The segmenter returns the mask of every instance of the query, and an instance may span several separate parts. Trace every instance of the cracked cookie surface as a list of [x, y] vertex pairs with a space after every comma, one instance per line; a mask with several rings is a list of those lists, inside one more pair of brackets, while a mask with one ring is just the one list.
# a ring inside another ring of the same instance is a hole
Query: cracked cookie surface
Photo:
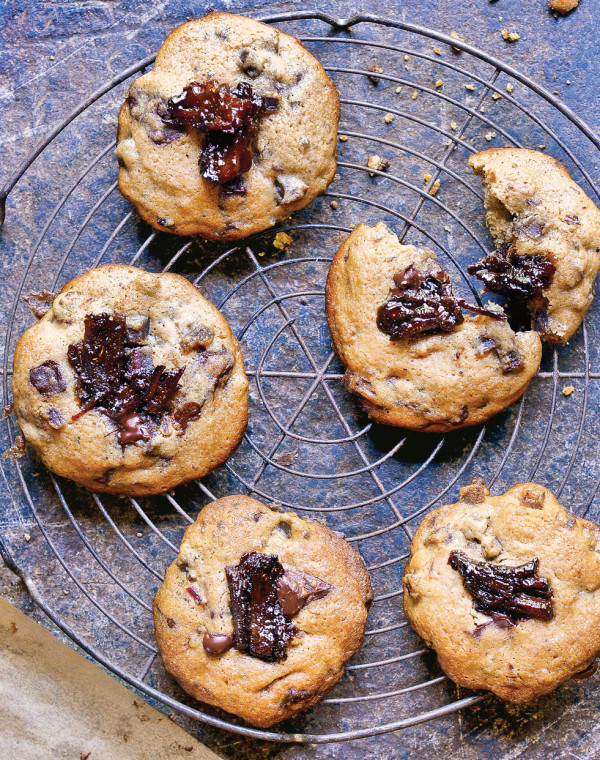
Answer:
[[[325, 190], [334, 177], [336, 166], [336, 134], [340, 110], [338, 93], [319, 62], [294, 38], [271, 26], [244, 17], [218, 12], [184, 24], [171, 33], [159, 51], [152, 71], [134, 81], [120, 113], [116, 152], [120, 163], [119, 183], [122, 193], [133, 203], [144, 220], [158, 229], [184, 235], [201, 235], [208, 239], [235, 240], [268, 228], [304, 206]], [[202, 86], [209, 82], [232, 89], [250, 86], [255, 96], [277, 100], [277, 107], [260, 117], [252, 143], [253, 156], [250, 169], [226, 185], [202, 177], [200, 165], [209, 135], [192, 127], [178, 128], [165, 119], [169, 99], [177, 99], [193, 82]]]
[[423, 519], [412, 541], [410, 558], [404, 573], [404, 607], [411, 626], [436, 651], [441, 668], [454, 682], [472, 689], [487, 689], [507, 701], [528, 704], [567, 680], [589, 675], [600, 652], [600, 527], [567, 511], [546, 487], [532, 483], [517, 484], [501, 496], [490, 496], [482, 481], [475, 481], [460, 491], [460, 502], [435, 509]]
[[[335, 349], [346, 367], [344, 382], [346, 389], [359, 397], [369, 416], [381, 423], [432, 432], [442, 432], [482, 422], [504, 409], [523, 394], [539, 366], [541, 355], [541, 341], [535, 332], [514, 333], [505, 320], [483, 314], [475, 316], [458, 314], [450, 301], [453, 320], [441, 321], [446, 331], [424, 332], [394, 340], [378, 326], [378, 314], [399, 281], [398, 273], [413, 269], [426, 274], [435, 287], [445, 292], [448, 286], [431, 276], [444, 278], [445, 274], [429, 249], [400, 245], [397, 237], [383, 223], [371, 227], [359, 224], [334, 256], [327, 280], [326, 299], [327, 318]], [[440, 319], [440, 308], [428, 307], [427, 328], [433, 315], [435, 325]], [[412, 289], [409, 294], [414, 301], [420, 294]]]
[[[470, 156], [469, 163], [483, 182], [485, 194], [486, 221], [501, 255], [515, 261], [522, 274], [523, 265], [531, 261], [549, 264], [549, 271], [539, 279], [538, 286], [522, 294], [521, 299], [530, 312], [532, 325], [544, 340], [554, 343], [567, 341], [578, 328], [593, 299], [594, 282], [600, 268], [600, 211], [593, 202], [571, 178], [565, 167], [553, 158], [538, 151], [513, 148], [497, 148]], [[503, 293], [502, 285], [497, 289], [493, 276], [489, 282], [481, 271], [483, 281], [490, 290]]]
[[51, 470], [97, 491], [134, 495], [159, 493], [206, 474], [226, 460], [239, 443], [246, 427], [248, 387], [240, 347], [224, 317], [185, 278], [171, 273], [153, 274], [126, 265], [108, 265], [91, 270], [66, 284], [43, 317], [23, 334], [15, 350], [12, 386], [16, 417], [24, 436]]
[[[276, 511], [247, 496], [230, 496], [204, 506], [195, 523], [186, 530], [177, 558], [166, 571], [165, 579], [154, 600], [154, 617], [157, 641], [166, 668], [191, 696], [240, 716], [253, 725], [266, 727], [315, 705], [342, 677], [345, 662], [361, 647], [373, 588], [361, 556], [343, 539], [320, 522]], [[268, 612], [274, 601], [259, 590], [248, 589], [247, 566], [256, 566], [259, 558], [266, 574], [282, 575], [286, 585], [279, 597], [282, 606]], [[273, 641], [272, 626], [254, 648], [251, 643], [265, 615], [281, 619], [286, 616], [278, 627], [285, 632], [283, 640]], [[243, 603], [244, 595], [255, 602], [260, 596], [268, 609], [249, 610]], [[275, 653], [264, 650], [264, 644], [274, 644]], [[213, 641], [227, 643], [214, 650]]]

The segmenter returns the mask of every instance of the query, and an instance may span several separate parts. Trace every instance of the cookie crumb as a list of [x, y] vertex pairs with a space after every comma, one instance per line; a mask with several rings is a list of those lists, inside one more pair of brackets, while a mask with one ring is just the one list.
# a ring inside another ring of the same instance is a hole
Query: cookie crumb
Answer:
[[429, 190], [429, 195], [434, 196], [436, 195], [439, 189], [441, 184], [439, 179], [436, 179], [432, 186]]
[[425, 183], [429, 182], [432, 178], [432, 175], [428, 173], [425, 173], [423, 178]]
[[515, 32], [510, 32], [506, 29], [502, 29], [501, 33], [504, 40], [510, 42], [515, 42], [520, 39], [520, 35]]
[[512, 83], [508, 83], [506, 86], [506, 90], [510, 93], [512, 93], [514, 89], [514, 85]]
[[384, 121], [386, 124], [390, 124], [394, 119], [394, 114], [390, 113], [386, 113], [386, 114], [384, 117]]
[[[450, 36], [451, 38], [459, 41], [464, 42], [464, 39], [460, 36], [459, 36], [457, 32], [453, 31], [451, 31]], [[452, 46], [452, 50], [457, 53], [461, 53], [462, 49], [458, 47]]]
[[273, 246], [277, 249], [282, 251], [290, 245], [293, 241], [291, 236], [284, 232], [278, 232], [275, 237], [273, 241]]
[[485, 140], [489, 142], [490, 141], [495, 137], [496, 137], [496, 132], [494, 131], [490, 131], [485, 134]]
[[[366, 165], [370, 169], [382, 172], [387, 170], [390, 165], [390, 161], [375, 154], [368, 157]], [[371, 176], [375, 176], [373, 173]]]
[[348, 140], [348, 136], [344, 135], [340, 135], [339, 138], [340, 141], [345, 142]]
[[549, 6], [550, 10], [563, 14], [566, 14], [575, 9], [579, 5], [579, 0], [549, 0]]
[[492, 99], [496, 101], [500, 99], [502, 97], [500, 93], [496, 92], [495, 91], [492, 95]]
[[396, 93], [399, 94], [402, 92], [402, 88], [401, 86], [397, 86], [395, 90]]
[[412, 95], [412, 98], [413, 100], [417, 98], [418, 96], [418, 91], [415, 90]]
[[467, 84], [466, 86], [465, 84], [465, 89], [470, 90], [468, 91], [473, 91], [475, 90], [475, 86], [472, 84]]
[[379, 74], [383, 73], [383, 69], [375, 63], [367, 69], [369, 72], [373, 72], [373, 74], [368, 74], [367, 77], [375, 86], [379, 84], [381, 78], [374, 74]]
[[435, 87], [439, 89], [440, 88], [443, 86], [443, 81], [442, 79], [438, 79], [435, 83]]
[[441, 56], [442, 55], [442, 51], [439, 47], [435, 47], [434, 49], [433, 47], [433, 52], [437, 55]]
[[4, 459], [9, 458], [14, 461], [18, 459], [24, 455], [26, 449], [24, 440], [22, 436], [18, 435], [15, 440], [15, 444], [3, 453], [2, 458]]
[[18, 631], [18, 627], [14, 621], [11, 621], [10, 624], [10, 630], [11, 634], [14, 634]]
[[143, 537], [143, 533], [142, 532], [138, 532], [136, 533], [137, 537]]
[[28, 542], [31, 540], [31, 536], [29, 533], [25, 532], [23, 535], [24, 540], [27, 542]]
[[450, 127], [454, 132], [457, 128], [457, 124], [455, 121], [451, 121], [450, 123]]
[[563, 395], [567, 397], [571, 395], [575, 390], [574, 386], [571, 385], [563, 387], [562, 391]]
[[410, 59], [409, 56], [405, 54], [404, 56], [404, 60], [407, 61], [411, 60]]
[[451, 228], [450, 227], [446, 225], [444, 228], [445, 231], [449, 233], [451, 232]]
[[337, 210], [339, 205], [337, 201], [333, 200], [332, 200], [330, 204], [330, 206], [333, 210]]
[[2, 418], [5, 419], [14, 413], [14, 407], [12, 402], [4, 406]]

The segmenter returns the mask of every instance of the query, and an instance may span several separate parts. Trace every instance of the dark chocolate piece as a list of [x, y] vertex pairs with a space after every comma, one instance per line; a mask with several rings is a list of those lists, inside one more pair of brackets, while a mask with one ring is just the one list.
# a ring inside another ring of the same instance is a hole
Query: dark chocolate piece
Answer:
[[48, 360], [38, 366], [29, 370], [29, 381], [42, 396], [49, 397], [64, 392], [67, 388], [58, 363], [53, 360]]
[[222, 654], [232, 648], [233, 644], [233, 638], [230, 636], [222, 634], [213, 634], [205, 633], [203, 640], [203, 646], [206, 652], [211, 655]]
[[542, 254], [537, 254], [530, 256], [516, 254], [514, 244], [504, 243], [492, 253], [467, 267], [468, 272], [481, 280], [489, 291], [505, 296], [510, 299], [525, 301], [540, 298], [552, 282], [556, 267], [548, 257]]
[[294, 616], [310, 602], [327, 596], [332, 589], [332, 585], [313, 575], [296, 569], [289, 569], [279, 580], [277, 586], [277, 595], [284, 614], [289, 617]]
[[182, 432], [185, 432], [190, 421], [197, 418], [200, 414], [202, 410], [202, 405], [195, 402], [186, 402], [175, 409], [172, 414], [172, 418], [180, 427]]
[[476, 609], [480, 612], [493, 616], [499, 614], [509, 618], [512, 622], [530, 618], [546, 621], [553, 619], [552, 589], [547, 579], [536, 576], [539, 561], [537, 558], [523, 565], [515, 567], [475, 561], [462, 552], [456, 550], [451, 552], [448, 562], [461, 575], [465, 589], [470, 593], [474, 600]]
[[[259, 119], [265, 114], [274, 112], [279, 106], [279, 99], [272, 97], [262, 97], [253, 93], [252, 87], [242, 82], [233, 91], [227, 85], [211, 80], [203, 83], [193, 82], [186, 86], [181, 94], [172, 98], [167, 102], [165, 115], [160, 114], [166, 124], [178, 127], [192, 127], [207, 135], [199, 161], [202, 177], [220, 184], [228, 184], [250, 169], [254, 154], [252, 145], [255, 138]], [[234, 185], [233, 192], [239, 192]]]

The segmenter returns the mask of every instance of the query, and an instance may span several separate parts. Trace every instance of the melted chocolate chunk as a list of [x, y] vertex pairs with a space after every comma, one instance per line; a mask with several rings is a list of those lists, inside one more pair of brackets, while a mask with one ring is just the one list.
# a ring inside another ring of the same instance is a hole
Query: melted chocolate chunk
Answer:
[[556, 269], [552, 262], [547, 256], [540, 254], [529, 256], [520, 255], [516, 254], [513, 245], [506, 243], [498, 247], [495, 252], [466, 267], [468, 272], [481, 280], [489, 291], [514, 299], [524, 301], [538, 298], [543, 295], [543, 291], [550, 286]]
[[294, 627], [284, 613], [277, 592], [278, 581], [284, 576], [284, 571], [276, 555], [269, 555], [253, 552], [242, 555], [239, 565], [226, 567], [226, 574], [229, 585], [234, 632], [234, 646], [239, 651], [269, 662], [280, 662], [287, 658], [286, 646], [296, 633]]
[[456, 550], [451, 552], [448, 561], [452, 568], [460, 573], [465, 588], [472, 596], [477, 610], [492, 617], [499, 614], [515, 623], [523, 619], [551, 620], [554, 615], [552, 600], [552, 590], [548, 580], [536, 575], [539, 562], [537, 558], [521, 566], [513, 567], [490, 563], [474, 561], [462, 552]]
[[251, 85], [241, 83], [232, 91], [228, 85], [211, 80], [203, 83], [193, 82], [186, 86], [181, 94], [168, 100], [163, 120], [169, 125], [177, 127], [191, 127], [206, 134], [206, 141], [200, 157], [200, 169], [203, 177], [220, 184], [230, 183], [250, 168], [254, 153], [252, 144], [256, 135], [259, 118], [265, 114], [274, 112], [279, 106], [279, 99], [272, 97], [264, 97], [254, 94]]
[[42, 396], [49, 397], [64, 392], [67, 388], [58, 363], [52, 360], [47, 360], [40, 365], [29, 370], [29, 381]]
[[284, 614], [289, 617], [294, 616], [310, 602], [327, 596], [333, 587], [325, 581], [311, 574], [295, 569], [289, 569], [279, 580], [277, 586], [277, 595]]
[[211, 655], [218, 654], [222, 654], [232, 648], [233, 644], [233, 638], [230, 636], [222, 634], [212, 634], [206, 633], [203, 638], [203, 646], [206, 652]]
[[186, 402], [174, 410], [172, 414], [173, 420], [180, 426], [182, 433], [186, 430], [188, 423], [199, 416], [202, 410], [202, 405], [195, 402]]
[[464, 321], [462, 308], [497, 319], [506, 319], [505, 315], [471, 304], [454, 296], [449, 278], [446, 272], [440, 268], [430, 272], [421, 272], [411, 265], [394, 276], [395, 288], [391, 290], [388, 300], [377, 310], [377, 325], [380, 330], [396, 340], [422, 333], [440, 330], [444, 332], [450, 332]]
[[125, 318], [119, 314], [86, 315], [84, 338], [81, 343], [69, 345], [68, 358], [77, 375], [77, 394], [83, 409], [75, 418], [94, 408], [111, 418], [117, 426], [119, 440], [123, 445], [151, 437], [147, 426], [169, 411], [172, 398], [179, 387], [178, 383], [185, 369], [167, 370], [162, 365], [155, 368], [150, 358], [138, 347], [130, 345]]

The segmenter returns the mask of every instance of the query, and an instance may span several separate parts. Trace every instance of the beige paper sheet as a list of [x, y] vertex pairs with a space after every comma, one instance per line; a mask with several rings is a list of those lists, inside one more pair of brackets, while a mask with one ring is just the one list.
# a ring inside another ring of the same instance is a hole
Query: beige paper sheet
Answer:
[[55, 637], [0, 597], [0, 757], [5, 760], [147, 760], [220, 760], [217, 756], [195, 740], [182, 729]]

